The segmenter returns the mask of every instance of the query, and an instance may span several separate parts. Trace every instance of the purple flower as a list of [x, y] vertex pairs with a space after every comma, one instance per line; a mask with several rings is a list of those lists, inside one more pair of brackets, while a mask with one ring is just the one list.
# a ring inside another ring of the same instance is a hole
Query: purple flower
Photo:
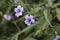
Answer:
[[58, 34], [54, 40], [60, 40], [60, 36]]
[[12, 18], [10, 14], [4, 14], [3, 17], [7, 20], [11, 20], [11, 18]]
[[32, 15], [26, 15], [25, 17], [26, 21], [25, 19], [25, 24], [29, 25], [28, 26], [35, 22], [35, 20], [34, 20]]
[[19, 4], [19, 6], [16, 6], [18, 7], [14, 9], [15, 13], [16, 18], [17, 17], [22, 16], [22, 12], [24, 11], [23, 8], [23, 6], [22, 8]]
[[17, 2], [19, 2], [19, 0], [14, 0]]

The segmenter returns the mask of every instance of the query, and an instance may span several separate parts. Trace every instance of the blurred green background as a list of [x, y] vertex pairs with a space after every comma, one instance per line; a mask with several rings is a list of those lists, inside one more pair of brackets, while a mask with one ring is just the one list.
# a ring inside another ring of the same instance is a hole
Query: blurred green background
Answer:
[[[60, 35], [60, 0], [19, 0], [19, 2], [16, 2], [16, 0], [0, 0], [0, 40], [54, 40], [54, 39], [56, 35]], [[14, 8], [15, 8], [19, 5], [21, 5], [24, 9], [23, 15], [22, 16], [18, 18], [14, 16], [15, 12], [14, 13]], [[25, 19], [25, 17], [28, 13], [29, 16], [30, 14], [34, 16], [35, 22], [35, 23], [29, 26], [28, 26], [24, 23]], [[8, 21], [5, 19], [4, 19], [3, 15], [6, 14], [12, 14], [12, 20]]]

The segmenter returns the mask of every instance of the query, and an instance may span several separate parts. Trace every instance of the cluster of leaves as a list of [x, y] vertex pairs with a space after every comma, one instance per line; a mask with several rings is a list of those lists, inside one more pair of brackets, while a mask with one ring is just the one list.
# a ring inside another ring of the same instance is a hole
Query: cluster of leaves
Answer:
[[[60, 0], [19, 0], [18, 4], [17, 2], [16, 4], [15, 0], [0, 0], [0, 40], [54, 40], [55, 36], [60, 34]], [[17, 19], [14, 15], [15, 13], [14, 12], [14, 8], [18, 5], [22, 5], [24, 7], [24, 11], [23, 16], [22, 16], [18, 18]], [[24, 23], [25, 19], [25, 15], [28, 15], [26, 14], [30, 15], [30, 14], [34, 16], [35, 22], [35, 23], [29, 26], [28, 26]], [[7, 13], [10, 14], [8, 13], [12, 14], [12, 20], [10, 21], [5, 20], [3, 16], [6, 12]]]

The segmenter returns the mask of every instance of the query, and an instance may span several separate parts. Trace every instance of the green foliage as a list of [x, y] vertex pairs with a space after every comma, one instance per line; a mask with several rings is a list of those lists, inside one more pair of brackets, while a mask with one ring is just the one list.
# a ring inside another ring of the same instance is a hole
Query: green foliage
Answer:
[[[15, 0], [0, 0], [0, 40], [54, 40], [55, 36], [60, 34], [60, 0], [55, 1], [57, 0], [37, 0], [39, 1], [35, 0], [19, 0], [18, 4], [17, 2], [16, 4]], [[17, 18], [18, 17], [13, 16], [15, 15], [14, 9], [16, 6], [20, 5], [24, 8], [23, 16], [22, 14], [22, 16]], [[31, 26], [28, 26], [24, 23], [25, 19], [26, 14], [27, 15], [31, 15], [29, 14], [33, 15], [34, 19], [35, 19], [35, 23], [30, 25]], [[12, 19], [10, 21], [6, 20], [3, 16], [5, 14], [12, 14]]]
[[59, 12], [60, 9], [58, 8], [56, 8], [56, 11], [57, 15], [56, 15], [58, 20], [60, 21], [60, 10]]

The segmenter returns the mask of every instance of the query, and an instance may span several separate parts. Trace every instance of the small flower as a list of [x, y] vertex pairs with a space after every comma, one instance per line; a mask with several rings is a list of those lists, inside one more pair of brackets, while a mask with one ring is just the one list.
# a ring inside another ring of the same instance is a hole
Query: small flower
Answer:
[[10, 14], [4, 14], [3, 17], [7, 20], [11, 20], [11, 18], [12, 18]]
[[19, 0], [15, 0], [15, 2], [19, 2]]
[[16, 18], [17, 17], [22, 16], [22, 12], [24, 11], [23, 8], [23, 6], [22, 8], [19, 4], [19, 6], [16, 6], [18, 7], [14, 9], [15, 13]]
[[32, 15], [26, 15], [25, 17], [26, 21], [25, 19], [25, 24], [29, 25], [28, 26], [35, 22], [35, 20], [34, 20]]
[[48, 4], [45, 4], [46, 7], [48, 7]]
[[47, 3], [43, 6], [46, 8], [49, 8], [49, 5]]
[[58, 34], [54, 40], [60, 40], [60, 36]]

